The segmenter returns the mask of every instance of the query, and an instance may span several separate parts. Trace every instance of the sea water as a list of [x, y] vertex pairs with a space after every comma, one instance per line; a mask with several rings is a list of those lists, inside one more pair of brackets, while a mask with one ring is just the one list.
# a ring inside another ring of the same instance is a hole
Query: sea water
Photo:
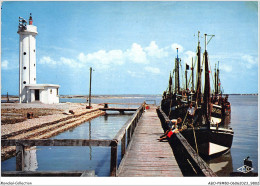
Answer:
[[250, 95], [232, 95], [228, 97], [231, 104], [231, 121], [229, 125], [234, 131], [233, 143], [230, 152], [217, 158], [211, 160], [207, 162], [212, 170], [219, 176], [229, 176], [230, 172], [239, 172], [239, 168], [243, 166], [244, 164], [243, 160], [250, 156], [249, 160], [252, 160], [253, 164], [253, 172], [258, 172], [258, 96]]
[[[253, 172], [258, 172], [258, 96], [248, 95], [232, 95], [228, 97], [231, 104], [231, 123], [228, 125], [233, 129], [234, 133], [233, 143], [230, 152], [207, 162], [211, 169], [219, 176], [229, 176], [231, 172], [238, 172], [237, 169], [243, 166], [243, 161], [247, 156], [251, 157], [249, 159], [253, 161]], [[37, 147], [28, 152], [27, 157], [30, 162], [26, 168], [27, 170], [38, 171], [44, 171], [95, 170], [95, 174], [98, 176], [109, 176], [110, 164], [110, 147]], [[55, 139], [112, 139], [127, 120], [131, 117], [132, 113], [121, 115], [115, 112], [110, 112], [110, 114], [96, 118], [90, 121], [86, 122], [79, 126], [62, 133], [52, 138]], [[141, 103], [145, 101], [148, 103], [155, 103], [148, 100], [155, 100], [156, 104], [160, 106], [161, 96], [128, 96], [126, 97], [109, 99], [95, 98], [92, 99], [92, 103]], [[15, 157], [2, 162], [2, 171], [15, 170]], [[61, 102], [86, 102], [86, 99], [61, 99]], [[118, 162], [121, 158], [119, 152], [118, 154]]]

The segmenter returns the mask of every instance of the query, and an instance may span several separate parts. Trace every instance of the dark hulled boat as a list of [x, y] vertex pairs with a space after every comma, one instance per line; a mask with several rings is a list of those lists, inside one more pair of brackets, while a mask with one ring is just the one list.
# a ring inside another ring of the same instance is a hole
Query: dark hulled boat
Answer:
[[[187, 83], [187, 73], [185, 73], [186, 79], [186, 86], [184, 90], [180, 88], [179, 72], [179, 68], [181, 60], [178, 56], [178, 48], [177, 51], [177, 58], [175, 58], [175, 68], [170, 76], [168, 89], [164, 92], [163, 97], [161, 104], [161, 108], [170, 119], [174, 119], [181, 117], [183, 121], [179, 127], [182, 134], [188, 141], [192, 147], [196, 150], [199, 155], [205, 158], [211, 158], [222, 154], [226, 152], [231, 148], [233, 139], [233, 133], [232, 129], [221, 128], [220, 124], [223, 118], [222, 112], [223, 108], [222, 105], [213, 105], [212, 100], [210, 92], [210, 85], [209, 68], [207, 46], [208, 43], [207, 38], [207, 34], [205, 34], [205, 51], [203, 56], [204, 66], [204, 93], [202, 94], [201, 88], [202, 80], [201, 82], [202, 75], [200, 47], [200, 41], [198, 41], [197, 54], [197, 83], [196, 88], [194, 91], [193, 78], [192, 79], [192, 85], [191, 92], [188, 88]], [[187, 110], [190, 103], [196, 106], [195, 107], [196, 111], [193, 119], [191, 120], [187, 118]], [[221, 112], [220, 117], [213, 112], [212, 113], [213, 108], [220, 108]], [[174, 91], [173, 88], [173, 75], [175, 79], [174, 84]], [[194, 68], [192, 62], [192, 76]]]

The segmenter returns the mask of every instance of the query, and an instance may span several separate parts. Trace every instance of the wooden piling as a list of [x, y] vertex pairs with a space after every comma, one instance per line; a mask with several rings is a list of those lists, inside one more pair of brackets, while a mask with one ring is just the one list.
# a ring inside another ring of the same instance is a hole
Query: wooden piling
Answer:
[[130, 126], [127, 130], [127, 145], [129, 145], [131, 136], [131, 128]]
[[114, 139], [111, 143], [111, 155], [110, 170], [110, 176], [116, 177], [114, 176], [116, 176], [117, 168], [117, 150], [118, 142], [115, 140]]
[[16, 148], [16, 171], [24, 171], [24, 146], [22, 145], [17, 145]]
[[121, 160], [123, 158], [126, 151], [126, 134], [124, 134], [121, 141]]

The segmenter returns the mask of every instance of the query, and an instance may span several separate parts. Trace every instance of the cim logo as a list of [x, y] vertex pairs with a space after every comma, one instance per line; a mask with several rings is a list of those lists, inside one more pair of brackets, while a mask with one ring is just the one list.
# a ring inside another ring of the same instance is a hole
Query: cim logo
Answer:
[[253, 168], [246, 165], [243, 166], [237, 169], [239, 171], [243, 173], [247, 173], [253, 171], [254, 169]]

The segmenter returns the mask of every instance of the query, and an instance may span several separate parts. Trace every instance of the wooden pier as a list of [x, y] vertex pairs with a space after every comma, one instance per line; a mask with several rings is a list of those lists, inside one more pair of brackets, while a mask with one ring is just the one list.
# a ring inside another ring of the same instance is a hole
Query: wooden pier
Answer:
[[[203, 176], [212, 177], [216, 176], [215, 174], [188, 143], [186, 139], [179, 133], [170, 137], [169, 142], [159, 142], [158, 139], [163, 133], [166, 125], [167, 116], [153, 104], [148, 107], [144, 102], [122, 127], [114, 137], [115, 138], [107, 140], [65, 139], [1, 139], [1, 147], [10, 146], [16, 146], [16, 171], [4, 172], [1, 173], [2, 176], [37, 176], [41, 175], [50, 176], [95, 176], [93, 170], [78, 171], [74, 172], [69, 171], [43, 172], [32, 172], [24, 171], [24, 151], [26, 147], [35, 146], [103, 146], [110, 147], [111, 151], [110, 162], [110, 176], [127, 177], [133, 177], [137, 176], [142, 177], [171, 177], [194, 176]], [[118, 163], [118, 154], [121, 153], [121, 159]], [[187, 175], [186, 169], [189, 171]]]
[[118, 170], [117, 176], [122, 177], [132, 177], [137, 176], [148, 177], [155, 177], [157, 176], [161, 177], [165, 176], [172, 177], [179, 177], [183, 176], [181, 171], [177, 163], [172, 150], [168, 142], [160, 142], [157, 140], [159, 136], [163, 134], [163, 130], [161, 126], [161, 123], [157, 115], [155, 106], [152, 106], [144, 112], [136, 128], [133, 136], [125, 155], [124, 156]]
[[120, 111], [118, 112], [122, 113], [126, 111], [135, 111], [139, 108], [99, 108], [99, 110], [106, 111]]
[[127, 107], [109, 107], [109, 105], [142, 105], [139, 103], [103, 103], [98, 105], [104, 105], [104, 107], [103, 108], [99, 108], [99, 110], [106, 111], [118, 111], [122, 114], [127, 111], [135, 111], [139, 108]]

